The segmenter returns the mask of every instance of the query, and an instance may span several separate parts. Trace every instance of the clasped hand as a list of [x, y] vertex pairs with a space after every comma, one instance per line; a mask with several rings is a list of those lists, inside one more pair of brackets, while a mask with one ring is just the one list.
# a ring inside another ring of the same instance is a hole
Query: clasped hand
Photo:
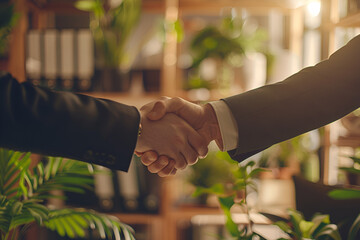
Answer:
[[175, 174], [178, 169], [184, 169], [188, 165], [194, 164], [201, 158], [207, 155], [209, 142], [215, 140], [220, 148], [222, 144], [221, 136], [216, 116], [210, 104], [202, 105], [197, 105], [179, 98], [170, 98], [164, 97], [161, 99], [150, 103], [143, 106], [140, 110], [142, 130], [141, 134], [138, 138], [135, 153], [140, 156], [143, 164], [146, 165], [149, 171], [157, 174], [162, 177]]

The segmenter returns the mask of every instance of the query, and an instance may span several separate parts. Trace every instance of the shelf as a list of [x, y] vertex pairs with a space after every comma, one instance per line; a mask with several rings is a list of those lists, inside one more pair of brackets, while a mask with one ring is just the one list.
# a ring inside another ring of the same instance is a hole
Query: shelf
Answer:
[[[88, 14], [88, 12], [83, 11], [76, 8], [72, 2], [52, 2], [39, 5], [33, 1], [29, 0], [27, 2], [28, 7], [34, 11], [59, 13], [63, 13], [70, 14], [68, 13], [77, 14]], [[142, 2], [142, 9], [147, 12], [162, 13], [164, 12], [165, 8], [165, 6], [164, 1], [154, 0], [147, 0]]]
[[[298, 2], [287, 0], [260, 0], [256, 1], [250, 0], [228, 0], [220, 1], [198, 0], [179, 0], [179, 10], [183, 13], [198, 13], [205, 12], [208, 14], [213, 13], [218, 15], [221, 8], [230, 6], [235, 7], [247, 8], [250, 12], [255, 13], [253, 12], [267, 13], [271, 9], [275, 8], [286, 13], [290, 10], [300, 7], [304, 5], [305, 1], [296, 1]], [[40, 5], [33, 1], [29, 0], [27, 5], [33, 10], [38, 11], [42, 11], [58, 13], [67, 13], [86, 14], [87, 12], [82, 11], [74, 7], [74, 4], [71, 2], [53, 2], [42, 4]], [[165, 9], [165, 0], [143, 0], [142, 5], [142, 9], [147, 12], [164, 13]]]
[[163, 219], [162, 218], [160, 215], [144, 214], [132, 214], [114, 213], [109, 214], [112, 215], [118, 218], [119, 218], [120, 221], [125, 223], [128, 224], [154, 224], [154, 222], [159, 222]]
[[125, 104], [133, 106], [139, 108], [148, 103], [158, 99], [160, 98], [160, 94], [158, 93], [146, 93], [138, 95], [129, 93], [105, 92], [87, 92], [83, 93], [80, 94], [82, 94], [98, 98], [108, 99], [114, 101]]
[[360, 136], [342, 136], [340, 137], [339, 137], [335, 144], [338, 146], [343, 147], [351, 147], [355, 148], [360, 146]]
[[335, 26], [340, 27], [360, 27], [360, 11], [353, 13], [339, 20], [339, 22], [335, 24]]
[[304, 5], [305, 1], [300, 1], [278, 0], [256, 0], [258, 1], [250, 0], [224, 0], [220, 1], [198, 0], [179, 0], [179, 9], [183, 14], [196, 13], [207, 13], [205, 14], [213, 13], [218, 15], [221, 8], [228, 7], [233, 7], [246, 8], [249, 12], [253, 13], [268, 13], [270, 10], [275, 8], [287, 14], [290, 10], [298, 8]]
[[204, 206], [206, 207], [194, 206], [181, 206], [174, 209], [170, 213], [171, 216], [175, 218], [184, 218], [189, 219], [194, 216], [199, 215], [219, 215], [219, 214], [223, 215], [223, 213], [220, 208], [216, 207], [210, 207]]

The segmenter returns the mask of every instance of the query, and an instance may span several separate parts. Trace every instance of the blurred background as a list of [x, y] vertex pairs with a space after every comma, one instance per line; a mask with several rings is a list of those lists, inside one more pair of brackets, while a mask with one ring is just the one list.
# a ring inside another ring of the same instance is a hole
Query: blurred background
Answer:
[[[28, 81], [34, 84], [62, 91], [70, 91], [113, 100], [138, 107], [161, 96], [179, 96], [193, 102], [204, 103], [280, 81], [303, 68], [313, 65], [326, 58], [360, 32], [360, 1], [356, 0], [113, 0], [15, 0], [9, 9], [9, 2], [2, 1], [0, 18], [6, 23], [0, 32], [0, 69], [10, 72], [21, 82]], [[138, 158], [133, 159], [129, 174], [102, 169], [109, 174], [94, 175], [94, 191], [90, 190], [85, 194], [68, 194], [68, 199], [54, 204], [87, 207], [113, 214], [134, 228], [137, 240], [198, 240], [229, 239], [224, 225], [225, 220], [214, 190], [203, 194], [195, 194], [200, 188], [210, 188], [217, 184], [227, 186], [235, 181], [231, 171], [238, 168], [225, 153], [221, 153], [215, 145], [211, 144], [209, 156], [173, 177], [161, 178], [147, 172]], [[287, 208], [298, 209], [310, 216], [318, 211], [341, 209], [335, 205], [322, 209], [327, 200], [320, 194], [323, 188], [338, 186], [359, 186], [359, 164], [350, 158], [359, 155], [357, 148], [360, 144], [360, 113], [356, 111], [337, 122], [276, 145], [246, 161], [254, 161], [258, 166], [269, 170], [254, 177], [255, 189], [246, 193], [248, 211], [254, 214], [253, 222], [273, 240], [282, 234], [269, 225], [274, 216], [287, 217]], [[43, 229], [32, 229], [26, 239], [63, 239]], [[248, 224], [243, 209], [234, 209], [240, 214], [236, 221], [240, 224]], [[353, 168], [352, 172], [341, 170], [345, 168]], [[87, 239], [100, 239], [94, 235]]]

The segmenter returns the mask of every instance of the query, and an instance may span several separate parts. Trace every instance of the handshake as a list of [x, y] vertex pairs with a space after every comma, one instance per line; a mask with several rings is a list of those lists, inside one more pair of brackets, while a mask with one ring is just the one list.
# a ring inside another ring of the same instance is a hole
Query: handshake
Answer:
[[196, 163], [198, 159], [206, 156], [208, 151], [208, 145], [214, 139], [221, 150], [222, 148], [222, 139], [219, 126], [215, 112], [210, 104], [203, 105], [199, 105], [192, 103], [180, 98], [172, 98], [164, 97], [159, 100], [146, 104], [140, 109], [141, 121], [141, 129], [135, 150], [135, 154], [141, 156], [141, 160], [151, 173], [156, 173], [161, 177], [163, 177], [175, 174], [177, 170], [186, 168], [187, 165], [191, 165]]

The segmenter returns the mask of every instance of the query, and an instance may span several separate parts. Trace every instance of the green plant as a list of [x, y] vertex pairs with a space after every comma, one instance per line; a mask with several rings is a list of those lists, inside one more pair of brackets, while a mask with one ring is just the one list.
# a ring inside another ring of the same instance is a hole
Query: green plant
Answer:
[[36, 223], [40, 226], [48, 228], [55, 231], [62, 236], [67, 236], [71, 238], [78, 237], [85, 237], [87, 229], [94, 228], [98, 231], [101, 237], [105, 238], [106, 236], [110, 238], [123, 239], [122, 236], [126, 239], [134, 239], [130, 228], [126, 225], [114, 218], [91, 210], [81, 209], [50, 209], [44, 205], [45, 201], [52, 198], [59, 198], [58, 195], [53, 194], [52, 190], [62, 190], [71, 192], [84, 193], [84, 189], [91, 188], [93, 181], [92, 175], [94, 172], [91, 165], [82, 162], [70, 160], [64, 160], [60, 158], [49, 157], [45, 165], [41, 162], [36, 165], [32, 170], [29, 169], [31, 162], [30, 153], [25, 153], [17, 152], [5, 149], [0, 149], [0, 235], [2, 240], [22, 239], [22, 237], [31, 224]]
[[127, 40], [131, 33], [133, 28], [139, 19], [141, 7], [141, 0], [127, 0], [117, 1], [120, 3], [115, 6], [105, 5], [106, 1], [100, 0], [79, 0], [75, 5], [78, 9], [90, 12], [91, 16], [90, 28], [92, 31], [95, 42], [98, 55], [98, 61], [105, 67], [117, 68], [124, 64], [128, 61], [128, 57], [124, 48]]
[[[218, 183], [225, 185], [230, 182], [230, 183], [234, 181], [234, 177], [231, 173], [231, 170], [237, 168], [238, 163], [228, 159], [228, 154], [218, 151], [209, 151], [208, 155], [203, 159], [190, 167], [192, 172], [188, 175], [187, 180], [188, 182], [199, 189], [202, 188], [209, 188], [214, 185]], [[224, 162], [224, 158], [226, 159]]]
[[[360, 199], [360, 189], [358, 188], [346, 188], [342, 189], [337, 189], [329, 192], [329, 196], [335, 199]], [[356, 175], [360, 175], [360, 158], [355, 156], [351, 156], [353, 157], [349, 157], [353, 160], [354, 163], [352, 167], [341, 167], [340, 169], [346, 172], [348, 172]], [[353, 223], [349, 231], [348, 238], [348, 240], [355, 240], [356, 236], [360, 229], [360, 214], [359, 214]]]
[[[233, 168], [232, 172], [234, 181], [225, 185], [220, 183], [215, 184], [209, 188], [199, 187], [198, 186], [196, 190], [193, 195], [198, 196], [202, 194], [214, 194], [218, 196], [219, 203], [221, 208], [225, 214], [226, 220], [225, 226], [231, 237], [235, 240], [251, 240], [256, 236], [260, 239], [265, 239], [257, 233], [253, 231], [252, 227], [253, 223], [250, 217], [249, 212], [249, 207], [246, 200], [246, 197], [249, 190], [256, 190], [256, 186], [254, 182], [254, 177], [259, 173], [265, 171], [264, 169], [255, 167], [255, 161], [250, 161], [243, 166], [234, 161], [233, 162], [228, 155], [224, 157], [228, 161], [232, 161], [233, 166], [238, 166]], [[232, 217], [231, 208], [236, 205], [241, 207], [247, 215], [249, 221], [249, 225], [244, 226], [240, 228], [234, 221]]]
[[6, 1], [1, 3], [0, 4], [0, 56], [5, 54], [7, 50], [8, 46], [8, 37], [12, 29], [15, 25], [19, 16], [19, 14], [14, 12], [14, 3], [10, 3], [10, 1]]
[[244, 22], [241, 18], [231, 17], [224, 17], [220, 25], [218, 26], [210, 26], [206, 27], [196, 34], [192, 40], [190, 47], [193, 57], [193, 62], [190, 68], [192, 72], [188, 84], [187, 82], [188, 88], [201, 88], [199, 87], [212, 88], [218, 85], [215, 83], [209, 83], [209, 81], [202, 78], [198, 72], [200, 64], [206, 59], [210, 58], [215, 59], [221, 65], [222, 71], [219, 78], [224, 78], [231, 75], [231, 71], [226, 71], [233, 66], [238, 67], [242, 65], [242, 60], [246, 53], [251, 51], [266, 52], [265, 46], [265, 42], [267, 35], [265, 31], [261, 29], [257, 29], [254, 31], [249, 31], [244, 26]]
[[[318, 240], [325, 239], [341, 240], [341, 237], [335, 224], [331, 224], [329, 215], [321, 215], [319, 214], [314, 216], [310, 221], [306, 221], [301, 213], [293, 209], [289, 209], [288, 213], [290, 217], [290, 222], [288, 223], [281, 221], [274, 223], [290, 237], [295, 240], [312, 239]], [[283, 238], [278, 240], [284, 240]]]

